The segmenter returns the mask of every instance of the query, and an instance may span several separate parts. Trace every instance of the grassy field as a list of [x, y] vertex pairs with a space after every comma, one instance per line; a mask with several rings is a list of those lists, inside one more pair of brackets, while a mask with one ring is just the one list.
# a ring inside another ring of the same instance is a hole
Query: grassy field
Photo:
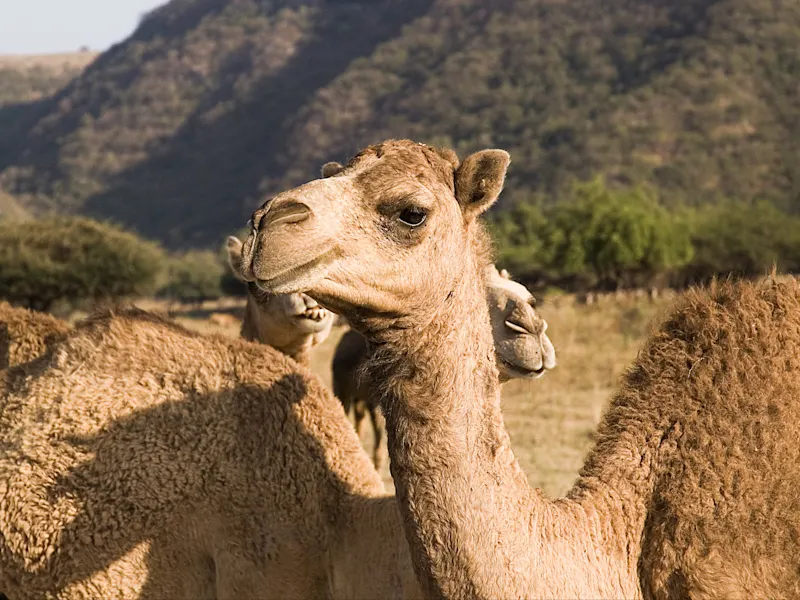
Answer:
[[[653, 322], [671, 302], [667, 300], [653, 301], [631, 299], [607, 302], [589, 306], [577, 304], [569, 296], [541, 304], [540, 310], [549, 325], [548, 334], [556, 347], [558, 364], [554, 370], [538, 380], [509, 382], [503, 386], [503, 411], [515, 452], [532, 485], [540, 487], [550, 495], [562, 495], [572, 483], [592, 442], [592, 436], [599, 418], [617, 383], [619, 376], [635, 357]], [[317, 349], [312, 360], [312, 369], [330, 386], [331, 378], [330, 367], [332, 354], [345, 329], [336, 327], [329, 339]], [[206, 333], [216, 332], [235, 337], [238, 333], [238, 321], [228, 318], [227, 322], [215, 323], [216, 319], [201, 318], [199, 310], [195, 316], [188, 314], [176, 320], [188, 327]], [[367, 449], [372, 447], [371, 429], [365, 426], [366, 436], [362, 441]], [[387, 468], [383, 474], [388, 489], [393, 489]], [[236, 314], [238, 307], [235, 303], [226, 308]]]

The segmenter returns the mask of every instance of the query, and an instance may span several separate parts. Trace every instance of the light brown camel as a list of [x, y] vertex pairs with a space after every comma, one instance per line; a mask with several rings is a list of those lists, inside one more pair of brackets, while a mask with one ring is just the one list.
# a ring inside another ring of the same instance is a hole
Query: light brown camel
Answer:
[[[500, 272], [491, 264], [487, 270], [487, 298], [492, 326], [496, 360], [501, 383], [518, 378], [527, 379], [539, 377], [545, 370], [554, 368], [556, 361], [555, 349], [546, 334], [547, 324], [535, 310], [533, 296], [526, 287], [512, 280], [506, 269]], [[347, 415], [353, 409], [356, 434], [361, 437], [365, 416], [369, 414], [374, 436], [373, 461], [379, 471], [383, 468], [385, 457], [383, 445], [385, 426], [377, 396], [369, 394], [368, 380], [362, 376], [362, 368], [368, 359], [369, 349], [366, 338], [353, 329], [343, 335], [336, 347], [332, 361], [333, 394], [341, 401]]]
[[68, 324], [48, 314], [23, 308], [15, 307], [4, 301], [0, 301], [0, 369], [11, 367], [34, 359], [45, 353], [49, 346], [64, 338], [70, 329]]
[[309, 363], [311, 350], [328, 338], [336, 316], [319, 305], [316, 301], [303, 293], [283, 294], [268, 294], [251, 283], [247, 283], [241, 276], [241, 242], [237, 237], [229, 236], [227, 242], [228, 261], [234, 275], [247, 284], [248, 294], [241, 331], [241, 338], [271, 345], [305, 365]]
[[0, 372], [0, 591], [13, 600], [40, 598], [362, 598], [420, 598], [396, 502], [388, 495], [335, 398], [309, 371], [267, 345], [191, 333], [170, 321], [136, 309], [95, 316], [80, 325], [42, 359]]
[[408, 141], [390, 141], [365, 149], [335, 175], [280, 194], [256, 211], [243, 253], [246, 274], [271, 293], [305, 292], [342, 315], [375, 346], [369, 372], [386, 415], [391, 468], [416, 574], [427, 598], [800, 598], [800, 297], [799, 282], [727, 283], [685, 295], [646, 343], [601, 420], [597, 440], [568, 496], [553, 501], [529, 486], [512, 452], [502, 417], [489, 314], [483, 296], [489, 249], [478, 215], [494, 203], [502, 187], [510, 156], [502, 150], [484, 150], [459, 161], [452, 151], [440, 151]]

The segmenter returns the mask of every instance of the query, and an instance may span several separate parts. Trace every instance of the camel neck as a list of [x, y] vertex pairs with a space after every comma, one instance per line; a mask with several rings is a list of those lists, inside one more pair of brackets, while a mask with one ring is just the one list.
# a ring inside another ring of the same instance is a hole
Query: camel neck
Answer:
[[422, 330], [404, 326], [374, 346], [369, 377], [381, 399], [386, 418], [391, 469], [415, 568], [426, 597], [475, 597], [480, 589], [495, 589], [486, 577], [502, 565], [505, 570], [531, 542], [526, 534], [512, 540], [500, 534], [508, 518], [530, 519], [533, 494], [512, 453], [500, 410], [499, 385], [482, 269], [477, 265], [467, 268], [437, 310], [433, 319], [419, 317], [418, 322], [430, 323]]
[[[513, 453], [500, 409], [500, 389], [494, 359], [494, 347], [481, 270], [478, 265], [466, 271], [425, 331], [404, 328], [374, 347], [369, 376], [384, 408], [392, 475], [417, 578], [427, 598], [480, 598], [548, 596], [555, 589], [567, 595], [625, 594], [632, 591], [618, 579], [618, 557], [608, 556], [600, 547], [606, 512], [601, 509], [587, 511], [576, 501], [551, 502], [531, 488]], [[564, 582], [564, 572], [552, 564], [569, 560], [576, 572], [573, 580]]]

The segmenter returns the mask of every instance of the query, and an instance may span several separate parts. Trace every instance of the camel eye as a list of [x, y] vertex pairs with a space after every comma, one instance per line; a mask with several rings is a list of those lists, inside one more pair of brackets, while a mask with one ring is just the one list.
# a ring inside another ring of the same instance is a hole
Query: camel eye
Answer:
[[507, 319], [504, 323], [507, 328], [516, 333], [527, 334], [532, 333], [528, 329], [518, 323]]
[[406, 225], [412, 227], [417, 227], [421, 225], [425, 222], [427, 215], [426, 210], [417, 207], [413, 207], [402, 210], [399, 215], [400, 221]]

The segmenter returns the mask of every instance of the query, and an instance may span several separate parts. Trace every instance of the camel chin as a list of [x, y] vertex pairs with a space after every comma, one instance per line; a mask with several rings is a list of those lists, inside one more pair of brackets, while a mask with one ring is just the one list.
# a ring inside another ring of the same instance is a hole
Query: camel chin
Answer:
[[[311, 333], [317, 333], [325, 330], [330, 326], [334, 316], [331, 312], [321, 307], [314, 309], [310, 309], [305, 313], [293, 317], [296, 326], [299, 330]], [[316, 309], [316, 315], [313, 313]]]
[[547, 367], [540, 361], [538, 366], [525, 365], [512, 362], [498, 355], [498, 366], [500, 373], [501, 381], [507, 381], [513, 379], [526, 379], [531, 380], [540, 378], [548, 371]]

